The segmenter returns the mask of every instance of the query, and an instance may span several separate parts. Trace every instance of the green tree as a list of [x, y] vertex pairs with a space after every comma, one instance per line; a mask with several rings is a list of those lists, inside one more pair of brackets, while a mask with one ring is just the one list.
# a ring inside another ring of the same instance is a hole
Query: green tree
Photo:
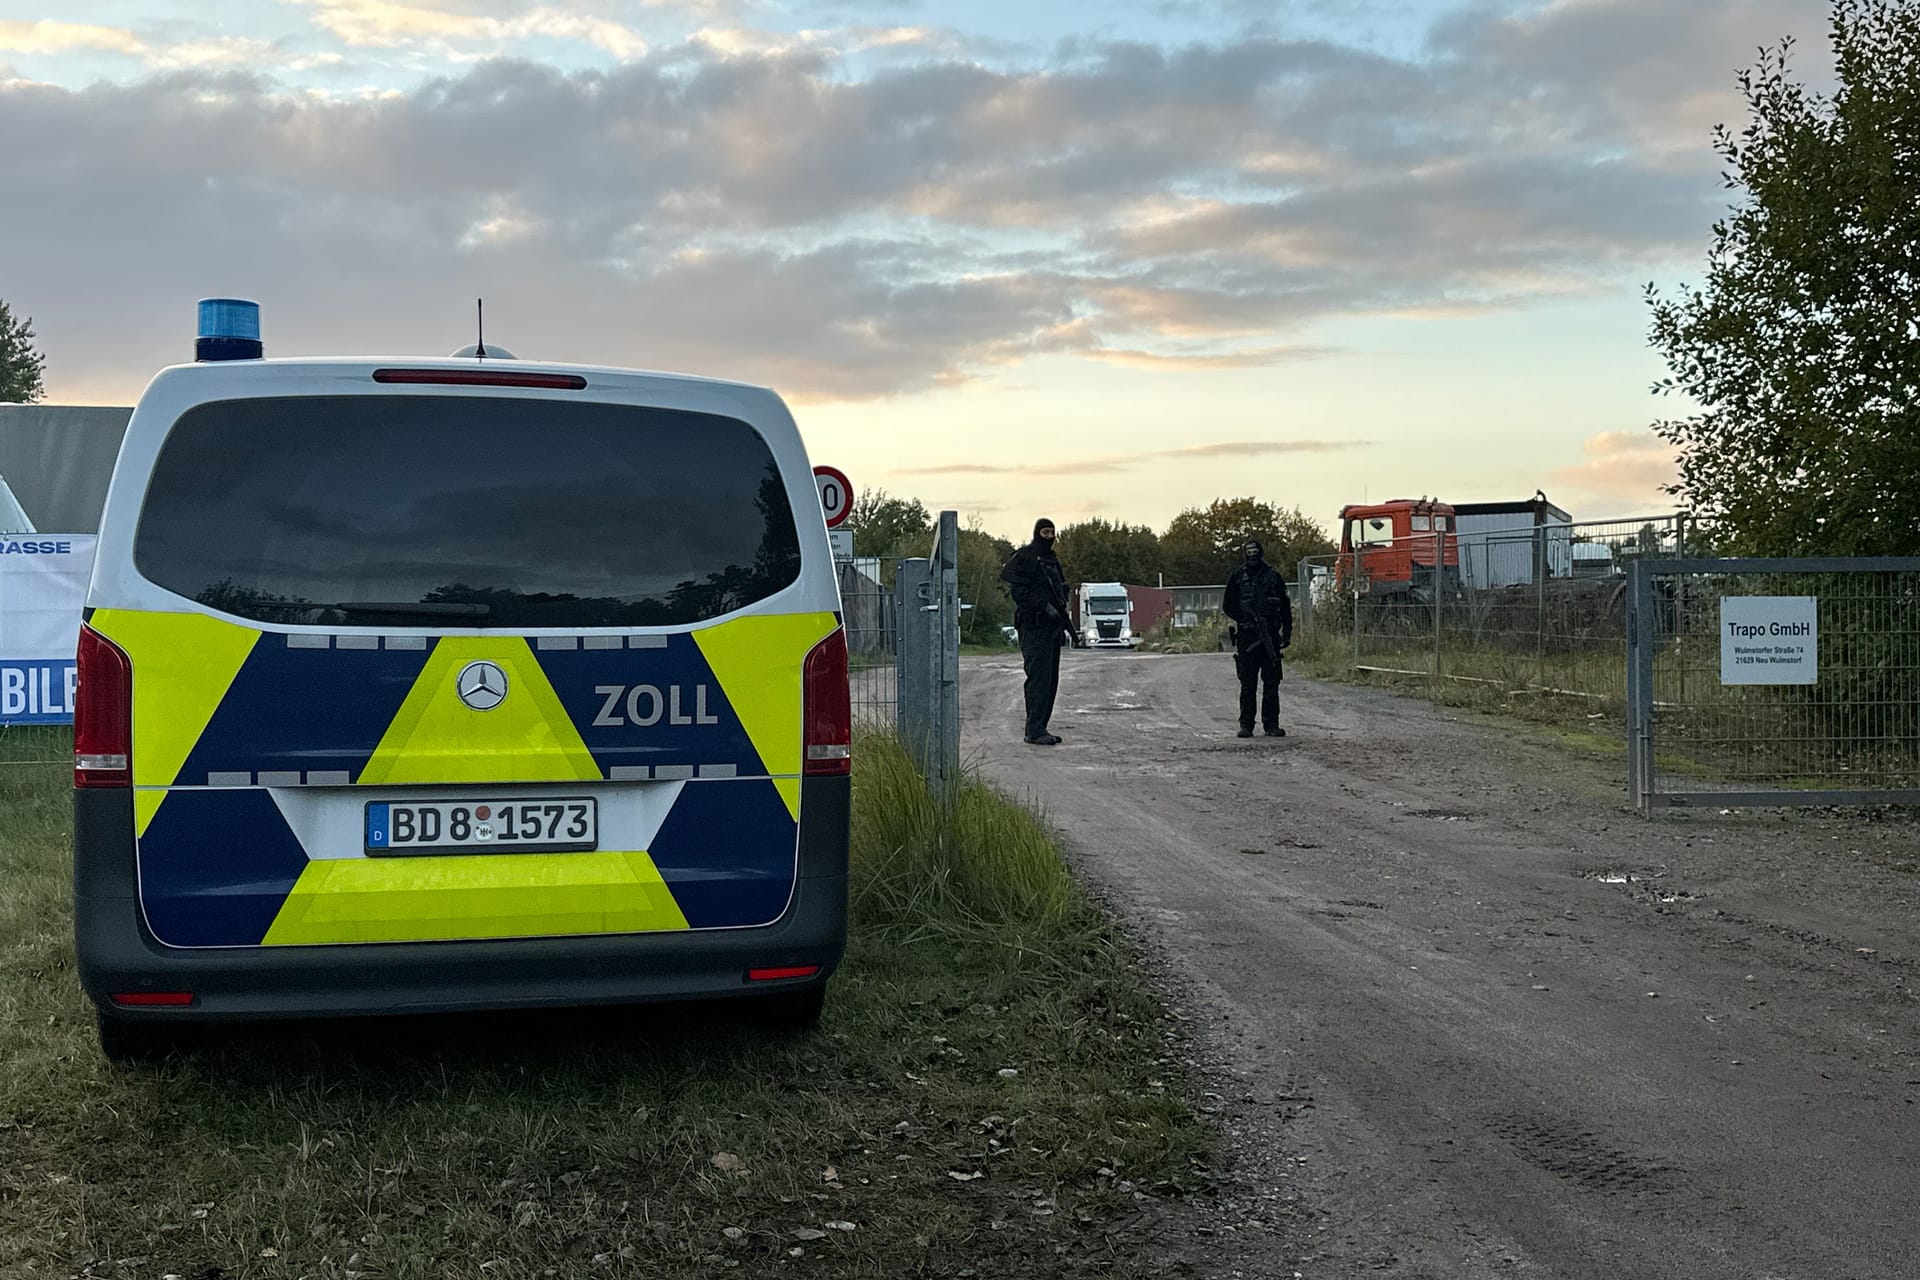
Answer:
[[1683, 392], [1700, 407], [1692, 416], [1658, 422], [1654, 429], [1680, 450], [1680, 493], [1723, 545], [1758, 554], [1911, 554], [1920, 544], [1920, 365], [1920, 132], [1920, 5], [1913, 0], [1835, 0], [1830, 21], [1838, 85], [1832, 96], [1812, 92], [1789, 76], [1790, 40], [1763, 52], [1758, 65], [1738, 78], [1752, 118], [1737, 139], [1723, 125], [1713, 134], [1730, 189], [1745, 189], [1745, 200], [1714, 225], [1704, 284], [1666, 299], [1650, 284], [1651, 342], [1670, 366], [1655, 393]]
[[1250, 497], [1216, 500], [1206, 508], [1191, 508], [1174, 517], [1159, 541], [1168, 582], [1186, 585], [1222, 583], [1242, 561], [1244, 539], [1251, 535], [1262, 541], [1268, 561], [1291, 581], [1295, 575], [1298, 561], [1302, 556], [1331, 554], [1337, 549], [1321, 525], [1297, 507], [1286, 510]]
[[900, 557], [923, 557], [930, 554], [934, 520], [920, 500], [894, 497], [881, 488], [858, 494], [846, 523], [854, 532], [854, 552], [855, 556]]
[[44, 396], [43, 374], [45, 359], [33, 344], [34, 333], [31, 318], [16, 318], [5, 301], [0, 299], [0, 403], [35, 403]]
[[972, 606], [962, 614], [962, 639], [968, 643], [997, 644], [1004, 640], [999, 628], [1012, 622], [1014, 609], [1006, 586], [999, 578], [1000, 571], [1016, 549], [1008, 540], [988, 534], [980, 527], [977, 518], [970, 519], [968, 526], [959, 530], [957, 552], [960, 594], [965, 603]]
[[1060, 528], [1056, 548], [1067, 582], [1124, 582], [1145, 585], [1156, 585], [1161, 568], [1159, 538], [1149, 526], [1124, 524], [1094, 518]]
[[1297, 579], [1298, 561], [1309, 556], [1332, 556], [1337, 550], [1337, 545], [1322, 524], [1299, 508], [1279, 509], [1276, 505], [1275, 520], [1269, 537], [1263, 540], [1267, 559], [1291, 582]]

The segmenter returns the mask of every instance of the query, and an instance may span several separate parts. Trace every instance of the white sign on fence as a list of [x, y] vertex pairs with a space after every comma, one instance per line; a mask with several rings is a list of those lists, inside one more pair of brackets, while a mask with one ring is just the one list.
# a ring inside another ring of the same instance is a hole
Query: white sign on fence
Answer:
[[1818, 667], [1817, 597], [1724, 597], [1720, 606], [1721, 670], [1723, 685], [1810, 685], [1816, 683]]
[[73, 715], [74, 662], [85, 591], [94, 556], [95, 536], [90, 534], [0, 534], [0, 724], [70, 723]]

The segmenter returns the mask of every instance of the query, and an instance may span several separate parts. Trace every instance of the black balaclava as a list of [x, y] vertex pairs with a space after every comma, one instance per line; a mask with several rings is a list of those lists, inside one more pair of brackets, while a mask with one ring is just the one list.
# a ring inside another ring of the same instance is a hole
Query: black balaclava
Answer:
[[1263, 544], [1256, 538], [1249, 538], [1243, 540], [1242, 547], [1246, 550], [1245, 563], [1252, 566], [1262, 561], [1264, 553]]
[[1053, 539], [1042, 539], [1041, 534], [1041, 529], [1056, 529], [1054, 522], [1046, 518], [1040, 518], [1034, 525], [1032, 544], [1040, 549], [1051, 552], [1053, 545]]

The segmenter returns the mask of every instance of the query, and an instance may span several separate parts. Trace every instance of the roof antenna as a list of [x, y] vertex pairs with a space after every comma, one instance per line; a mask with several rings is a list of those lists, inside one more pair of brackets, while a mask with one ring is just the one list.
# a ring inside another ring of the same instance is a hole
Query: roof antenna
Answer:
[[477, 297], [476, 306], [477, 340], [474, 353], [476, 359], [484, 360], [488, 355], [484, 343], [484, 320], [483, 299]]

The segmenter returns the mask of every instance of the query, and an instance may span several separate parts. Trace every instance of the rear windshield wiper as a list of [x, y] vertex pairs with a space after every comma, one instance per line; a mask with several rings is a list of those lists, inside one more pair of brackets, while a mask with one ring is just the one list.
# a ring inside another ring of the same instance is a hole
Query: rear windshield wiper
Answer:
[[405, 615], [483, 617], [490, 615], [491, 605], [484, 603], [435, 602], [411, 602], [349, 601], [310, 606], [316, 608], [333, 609], [348, 613], [380, 613]]

